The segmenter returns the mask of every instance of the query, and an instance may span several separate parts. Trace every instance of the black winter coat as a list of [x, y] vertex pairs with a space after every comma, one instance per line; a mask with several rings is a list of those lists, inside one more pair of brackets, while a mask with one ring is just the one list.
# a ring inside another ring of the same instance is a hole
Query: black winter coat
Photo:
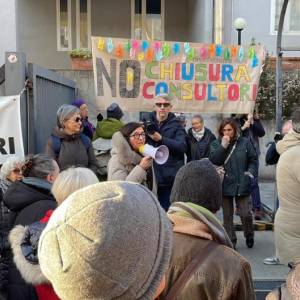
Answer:
[[162, 135], [162, 140], [158, 142], [153, 141], [148, 135], [147, 139], [147, 143], [155, 147], [162, 145], [166, 145], [169, 149], [169, 157], [166, 163], [162, 165], [158, 165], [158, 164], [154, 162], [154, 170], [157, 181], [157, 186], [172, 186], [175, 178], [176, 174], [180, 167], [184, 165], [184, 154], [187, 150], [186, 139], [186, 133], [184, 129], [176, 117], [173, 113], [169, 113], [168, 118], [163, 122], [159, 124], [156, 118], [156, 113], [152, 112], [150, 115], [150, 120], [155, 130]]
[[[11, 228], [17, 225], [29, 225], [43, 218], [48, 210], [52, 210], [56, 208], [56, 202], [49, 189], [27, 184], [21, 181], [13, 183], [8, 189], [4, 196], [4, 202], [10, 211], [10, 218]], [[8, 277], [8, 300], [12, 299], [15, 300], [26, 300], [37, 299], [34, 287], [28, 284], [26, 284], [13, 262], [11, 262]]]
[[[235, 149], [230, 157], [228, 161], [224, 166], [225, 172], [222, 189], [223, 195], [232, 197], [239, 196], [246, 196], [250, 195], [251, 191], [251, 178], [244, 172], [250, 172], [254, 176], [256, 176], [258, 171], [257, 168], [257, 163], [258, 157], [254, 148], [251, 142], [246, 138], [242, 137], [238, 137]], [[210, 159], [212, 163], [218, 166], [223, 165], [228, 155], [229, 155], [234, 144], [233, 141], [226, 150], [221, 144], [221, 139], [219, 138], [212, 143], [211, 146]]]
[[[259, 138], [264, 136], [265, 135], [265, 131], [262, 124], [260, 120], [254, 118], [253, 121], [254, 121], [252, 125], [248, 128], [243, 131], [240, 132], [242, 132], [242, 136], [248, 138], [251, 142], [254, 147], [255, 151], [256, 151], [257, 155], [261, 155], [260, 154]], [[246, 120], [245, 118], [240, 118], [239, 120], [241, 128], [244, 124], [245, 124]]]
[[275, 142], [271, 142], [270, 141], [268, 151], [267, 149], [265, 160], [267, 165], [273, 165], [277, 164], [280, 156], [276, 149], [276, 144]]
[[204, 134], [201, 140], [197, 141], [192, 132], [192, 128], [191, 127], [188, 131], [187, 138], [187, 161], [189, 162], [195, 160], [199, 160], [203, 158], [208, 158], [210, 153], [210, 146], [212, 142], [216, 139], [215, 135], [207, 128], [205, 128]]

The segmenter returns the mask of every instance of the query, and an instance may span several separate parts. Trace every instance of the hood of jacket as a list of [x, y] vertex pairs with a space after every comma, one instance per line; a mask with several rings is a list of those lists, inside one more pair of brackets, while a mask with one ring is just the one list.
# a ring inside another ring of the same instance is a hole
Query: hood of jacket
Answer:
[[9, 239], [11, 247], [13, 254], [13, 259], [15, 264], [17, 268], [20, 272], [24, 280], [28, 283], [33, 285], [37, 285], [47, 283], [49, 284], [49, 282], [43, 274], [40, 268], [39, 264], [34, 264], [27, 260], [23, 254], [21, 245], [24, 241], [24, 235], [26, 234], [27, 226], [17, 225], [10, 231], [9, 235]]
[[80, 138], [80, 136], [81, 132], [71, 135], [67, 134], [62, 130], [57, 127], [55, 127], [52, 131], [52, 135], [59, 137], [60, 139], [64, 139], [68, 141], [74, 140]]
[[295, 132], [294, 130], [290, 130], [284, 137], [283, 139], [276, 144], [276, 148], [277, 152], [281, 155], [282, 153], [286, 151], [292, 147], [300, 145], [300, 133]]
[[224, 228], [220, 222], [210, 211], [205, 208], [195, 204], [187, 202], [174, 202], [170, 207], [167, 213], [169, 218], [173, 224], [173, 231], [179, 233], [187, 234], [201, 238], [218, 242], [220, 244], [233, 248], [232, 244]]
[[142, 158], [143, 157], [133, 150], [132, 149], [127, 141], [123, 135], [118, 131], [113, 135], [112, 140], [112, 147], [111, 154], [112, 156], [116, 155], [118, 156], [118, 160], [124, 165], [138, 165]]
[[111, 139], [114, 133], [118, 131], [120, 128], [124, 126], [123, 122], [114, 118], [109, 118], [97, 123], [96, 132], [97, 136], [106, 139]]
[[12, 211], [20, 211], [25, 207], [34, 203], [38, 201], [45, 200], [51, 200], [55, 201], [55, 200], [51, 193], [51, 185], [45, 180], [39, 178], [27, 177], [20, 181], [17, 181], [11, 184], [4, 196], [4, 202], [7, 207]]

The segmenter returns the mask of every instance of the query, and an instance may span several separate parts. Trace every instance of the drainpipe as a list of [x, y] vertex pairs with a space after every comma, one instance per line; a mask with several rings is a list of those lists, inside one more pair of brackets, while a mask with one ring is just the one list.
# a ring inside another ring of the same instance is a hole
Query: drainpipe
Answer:
[[283, 53], [282, 46], [282, 35], [284, 20], [286, 12], [287, 7], [289, 0], [284, 0], [281, 11], [280, 16], [277, 37], [277, 44], [276, 51], [277, 49], [276, 55], [277, 53], [276, 60], [276, 131], [281, 132], [282, 124], [282, 108], [283, 110], [282, 99], [283, 82], [282, 73], [282, 57]]

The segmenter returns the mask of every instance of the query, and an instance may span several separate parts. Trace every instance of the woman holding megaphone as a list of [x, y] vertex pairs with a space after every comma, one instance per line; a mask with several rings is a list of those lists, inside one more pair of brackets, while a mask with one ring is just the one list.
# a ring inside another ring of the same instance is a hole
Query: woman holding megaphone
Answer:
[[149, 155], [144, 157], [140, 154], [140, 150], [145, 144], [146, 137], [143, 125], [137, 122], [129, 122], [113, 135], [112, 140], [111, 158], [108, 164], [108, 180], [120, 180], [136, 182], [147, 186], [152, 192], [157, 193], [157, 188], [152, 166], [152, 159]]

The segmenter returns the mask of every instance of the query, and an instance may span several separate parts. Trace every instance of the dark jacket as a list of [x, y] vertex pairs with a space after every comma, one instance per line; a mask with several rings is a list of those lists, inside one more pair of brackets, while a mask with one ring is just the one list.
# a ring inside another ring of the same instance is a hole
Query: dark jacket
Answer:
[[[158, 299], [164, 299], [176, 281], [192, 260], [209, 244], [214, 244], [214, 248], [208, 253], [205, 254], [205, 258], [178, 295], [177, 300], [197, 300], [201, 299], [212, 300], [254, 300], [255, 296], [250, 265], [248, 261], [233, 249], [225, 230], [222, 226], [210, 212], [202, 208], [202, 212], [194, 210], [194, 214], [200, 217], [178, 215], [187, 203], [180, 203], [182, 207], [178, 209], [176, 201], [170, 208], [168, 215], [173, 225], [173, 238], [172, 253], [169, 268], [166, 274], [166, 287], [162, 296]], [[172, 212], [172, 206], [177, 210]]]
[[9, 228], [9, 211], [8, 209], [3, 202], [3, 197], [11, 183], [10, 181], [2, 179], [0, 179], [0, 260], [1, 262], [1, 258], [5, 256], [6, 250], [10, 249], [9, 248], [7, 236], [8, 236]]
[[266, 153], [265, 161], [267, 165], [273, 165], [277, 164], [280, 156], [276, 149], [276, 144], [274, 141], [269, 143], [269, 146]]
[[95, 128], [92, 123], [88, 121], [88, 118], [84, 119], [82, 121], [83, 134], [84, 134], [89, 137], [90, 141], [91, 140], [93, 139], [94, 131], [95, 133]]
[[[236, 145], [235, 149], [230, 157], [228, 162], [224, 165], [225, 170], [225, 174], [222, 188], [224, 196], [228, 196], [232, 197], [239, 196], [246, 196], [250, 195], [251, 191], [251, 178], [244, 172], [250, 172], [253, 176], [257, 176], [257, 163], [258, 157], [254, 148], [252, 144], [249, 140], [241, 136], [237, 138]], [[211, 146], [210, 159], [212, 163], [218, 166], [223, 165], [227, 157], [230, 153], [233, 146], [235, 142], [232, 142], [226, 150], [221, 144], [221, 140], [220, 138], [212, 142]]]
[[54, 129], [52, 133], [56, 137], [60, 138], [61, 144], [59, 154], [55, 153], [52, 137], [47, 142], [46, 149], [46, 153], [56, 160], [61, 170], [64, 170], [72, 166], [79, 167], [83, 167], [90, 168], [96, 175], [99, 167], [98, 163], [95, 157], [94, 150], [90, 141], [88, 147], [85, 146], [79, 134], [73, 135], [68, 135], [58, 129]]
[[158, 164], [154, 162], [154, 169], [158, 187], [161, 186], [172, 186], [175, 178], [176, 174], [180, 167], [184, 165], [184, 154], [187, 150], [186, 139], [186, 133], [184, 129], [176, 117], [173, 113], [169, 113], [168, 118], [163, 122], [159, 125], [156, 117], [156, 113], [152, 112], [150, 115], [150, 120], [155, 130], [162, 135], [162, 140], [158, 142], [153, 141], [148, 135], [147, 138], [147, 143], [155, 147], [162, 145], [168, 146], [169, 152], [169, 157], [166, 163], [162, 165], [158, 165]]
[[[14, 182], [8, 189], [4, 196], [4, 202], [10, 211], [10, 218], [11, 228], [17, 225], [28, 225], [40, 220], [48, 210], [56, 209], [56, 202], [50, 191], [51, 186], [44, 180], [36, 178], [26, 177], [22, 181]], [[8, 299], [19, 300], [25, 300], [37, 299], [37, 297], [33, 286], [26, 284], [13, 262], [11, 262], [8, 277]]]
[[210, 145], [216, 138], [214, 134], [207, 128], [205, 128], [204, 134], [201, 140], [197, 141], [192, 132], [192, 128], [191, 127], [188, 131], [187, 138], [187, 161], [199, 160], [200, 159], [209, 157], [210, 149]]
[[[250, 140], [254, 147], [257, 154], [257, 155], [261, 155], [260, 154], [259, 138], [264, 136], [265, 135], [265, 131], [262, 125], [260, 120], [254, 118], [253, 120], [254, 122], [250, 127], [242, 131], [242, 136], [247, 138]], [[245, 118], [241, 118], [239, 119], [240, 123], [241, 128], [247, 120]]]

